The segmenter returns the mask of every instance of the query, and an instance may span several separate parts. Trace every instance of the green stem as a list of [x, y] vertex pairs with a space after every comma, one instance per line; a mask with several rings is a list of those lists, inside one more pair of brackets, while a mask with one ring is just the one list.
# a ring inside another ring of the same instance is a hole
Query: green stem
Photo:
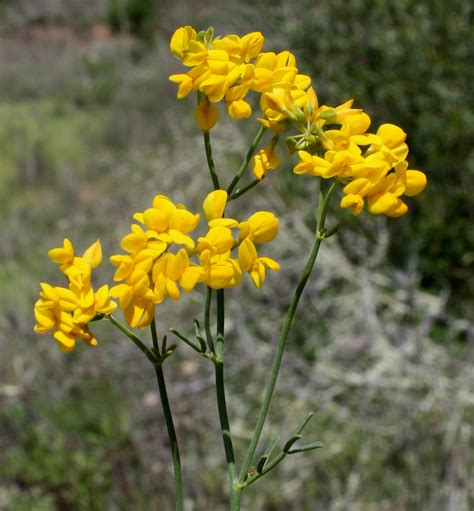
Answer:
[[171, 448], [174, 469], [175, 485], [176, 511], [183, 511], [183, 496], [182, 479], [180, 457], [178, 444], [172, 416], [166, 388], [163, 370], [161, 365], [155, 365], [155, 370], [157, 378], [160, 396], [164, 415], [167, 427]]
[[169, 437], [171, 447], [174, 469], [176, 493], [176, 511], [183, 511], [183, 495], [181, 469], [179, 450], [173, 421], [166, 388], [162, 366], [162, 361], [158, 341], [155, 320], [153, 319], [150, 326], [153, 340], [154, 352], [149, 349], [130, 329], [119, 320], [110, 314], [105, 316], [110, 321], [120, 330], [132, 340], [135, 344], [147, 357], [154, 365], [157, 377], [160, 396]]
[[207, 292], [205, 306], [204, 323], [207, 343], [209, 348], [212, 353], [215, 353], [214, 343], [213, 342], [213, 338], [210, 325], [210, 310], [212, 298], [212, 288], [207, 287]]
[[130, 329], [119, 320], [110, 314], [105, 316], [112, 323], [128, 337], [132, 340], [135, 344], [147, 357], [154, 365], [158, 361], [157, 357]]
[[[236, 494], [234, 487], [237, 481], [237, 474], [234, 451], [227, 410], [226, 401], [224, 375], [224, 339], [225, 315], [224, 290], [220, 288], [217, 292], [217, 328], [215, 369], [216, 389], [217, 402], [221, 429], [226, 459], [229, 482], [232, 495], [232, 506], [234, 506], [236, 498]], [[232, 507], [232, 509], [240, 509], [236, 508]]]
[[206, 155], [206, 156], [211, 177], [215, 190], [220, 189], [219, 179], [217, 174], [215, 164], [213, 159], [212, 150], [209, 131], [203, 131]]
[[241, 188], [239, 188], [233, 193], [229, 196], [228, 201], [231, 201], [236, 199], [244, 194], [250, 190], [261, 182], [263, 178], [262, 176], [262, 179], [255, 179], [248, 184]]
[[243, 484], [247, 478], [247, 474], [253, 460], [262, 431], [266, 420], [277, 379], [290, 328], [301, 296], [315, 263], [321, 243], [324, 238], [324, 228], [328, 206], [336, 188], [337, 182], [335, 181], [331, 186], [325, 197], [321, 192], [319, 197], [316, 232], [312, 249], [289, 306], [280, 335], [277, 348], [271, 370], [271, 373], [265, 391], [256, 426], [241, 469], [239, 477], [239, 481]]
[[[175, 489], [176, 511], [183, 511], [183, 498], [182, 475], [179, 448], [171, 410], [166, 387], [162, 364], [154, 364], [162, 406], [162, 407], [167, 428], [171, 450], [174, 469], [175, 483]], [[155, 321], [154, 318], [150, 326], [152, 334], [154, 348], [159, 354], [159, 347]]]
[[249, 486], [256, 481], [262, 477], [267, 473], [277, 466], [287, 455], [287, 453], [283, 452], [282, 452], [276, 456], [272, 461], [267, 464], [260, 474], [257, 474], [249, 478], [246, 482], [246, 486]]
[[247, 153], [242, 163], [233, 180], [229, 186], [227, 190], [229, 196], [237, 185], [240, 179], [244, 173], [252, 157], [254, 152], [261, 140], [266, 130], [265, 126], [261, 126], [258, 131], [254, 139], [251, 144]]
[[234, 489], [234, 491], [232, 495], [231, 508], [232, 511], [240, 511], [241, 493], [241, 487]]

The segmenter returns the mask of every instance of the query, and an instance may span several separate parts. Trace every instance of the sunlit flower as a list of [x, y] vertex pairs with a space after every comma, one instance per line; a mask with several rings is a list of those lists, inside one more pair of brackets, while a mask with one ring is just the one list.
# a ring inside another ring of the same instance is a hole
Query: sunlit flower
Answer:
[[90, 281], [92, 269], [97, 267], [102, 262], [102, 250], [99, 240], [89, 247], [81, 257], [76, 257], [73, 245], [69, 240], [65, 239], [62, 247], [53, 249], [48, 253], [51, 260], [60, 265], [60, 270], [69, 278], [69, 288], [55, 287], [42, 282], [39, 300], [35, 304], [34, 310], [36, 321], [35, 332], [41, 333], [51, 332], [59, 347], [63, 351], [69, 351], [73, 349], [77, 340], [81, 340], [88, 344], [93, 346], [97, 344], [97, 340], [90, 331], [88, 325], [98, 314], [107, 314], [115, 310], [116, 304], [112, 302], [108, 286], [104, 285], [94, 292]]

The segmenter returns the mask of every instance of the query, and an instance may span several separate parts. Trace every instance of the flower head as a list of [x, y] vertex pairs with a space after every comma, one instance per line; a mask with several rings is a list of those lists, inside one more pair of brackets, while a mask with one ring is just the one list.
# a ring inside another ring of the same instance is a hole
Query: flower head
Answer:
[[69, 287], [57, 287], [42, 282], [40, 296], [34, 307], [36, 321], [35, 332], [40, 333], [46, 333], [51, 331], [54, 338], [62, 351], [69, 351], [73, 349], [77, 340], [81, 340], [87, 344], [93, 346], [97, 345], [97, 340], [89, 329], [88, 324], [99, 314], [107, 314], [115, 310], [116, 304], [112, 302], [108, 286], [104, 284], [95, 292], [91, 284], [91, 271], [102, 262], [102, 248], [99, 240], [89, 247], [81, 257], [76, 257], [73, 245], [69, 240], [65, 239], [62, 247], [53, 249], [48, 253], [51, 260], [60, 265], [60, 269], [69, 279]]

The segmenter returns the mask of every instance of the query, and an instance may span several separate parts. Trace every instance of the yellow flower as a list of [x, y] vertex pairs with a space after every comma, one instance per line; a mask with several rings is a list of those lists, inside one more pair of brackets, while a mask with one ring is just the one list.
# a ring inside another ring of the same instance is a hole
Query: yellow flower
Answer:
[[36, 320], [35, 333], [45, 333], [51, 331], [54, 338], [62, 351], [71, 351], [75, 345], [76, 340], [81, 340], [90, 345], [96, 345], [97, 341], [88, 328], [88, 323], [98, 314], [107, 314], [115, 310], [116, 304], [111, 301], [108, 286], [104, 285], [94, 292], [90, 282], [91, 270], [99, 265], [102, 259], [102, 251], [99, 239], [85, 251], [82, 257], [74, 257], [74, 247], [70, 241], [65, 238], [63, 247], [51, 250], [48, 255], [53, 261], [61, 265], [60, 269], [69, 278], [69, 288], [55, 287], [42, 282], [39, 300], [35, 304], [34, 311]]
[[277, 217], [273, 213], [265, 211], [261, 211], [255, 213], [248, 218], [248, 220], [239, 224], [240, 231], [239, 238], [242, 240], [247, 238], [255, 243], [263, 244], [272, 241], [278, 233], [279, 222]]
[[211, 255], [215, 255], [224, 254], [232, 248], [234, 241], [231, 230], [229, 228], [221, 226], [214, 227], [211, 227], [204, 237], [198, 237], [198, 244], [197, 248], [199, 253], [201, 254], [205, 251], [209, 251]]
[[237, 220], [230, 218], [223, 218], [224, 212], [227, 202], [228, 195], [226, 191], [222, 190], [215, 190], [207, 195], [203, 203], [203, 208], [209, 227], [221, 227], [234, 228], [238, 226]]
[[155, 263], [153, 268], [152, 277], [154, 284], [154, 292], [153, 299], [154, 303], [161, 303], [167, 295], [175, 301], [179, 299], [180, 295], [176, 282], [179, 282], [182, 288], [188, 292], [193, 289], [201, 275], [200, 269], [196, 266], [190, 265], [188, 253], [182, 248], [176, 255], [169, 253], [158, 259]]
[[220, 219], [223, 215], [227, 203], [228, 193], [224, 190], [215, 190], [207, 195], [203, 203], [203, 208], [205, 215], [206, 219], [208, 223], [215, 219]]
[[[237, 259], [230, 254], [245, 239], [257, 243], [267, 243], [277, 235], [278, 219], [270, 212], [261, 211], [251, 215], [247, 221], [240, 223], [236, 220], [224, 216], [228, 197], [226, 190], [215, 190], [207, 195], [203, 202], [204, 215], [208, 224], [208, 230], [205, 235], [197, 238], [197, 242], [189, 235], [197, 226], [199, 216], [188, 211], [184, 205], [173, 203], [168, 197], [161, 195], [155, 196], [152, 207], [141, 213], [134, 213], [133, 218], [145, 226], [132, 225], [131, 232], [125, 235], [120, 246], [128, 253], [114, 255], [109, 259], [116, 268], [114, 280], [119, 283], [110, 290], [110, 296], [117, 298], [126, 320], [132, 328], [142, 328], [150, 324], [155, 314], [155, 306], [168, 297], [178, 301], [182, 290], [189, 292], [200, 282], [216, 290], [238, 285], [242, 279], [242, 270]], [[255, 263], [255, 273], [261, 276], [262, 268], [275, 266], [264, 258]], [[239, 240], [234, 239], [232, 229], [240, 229]], [[86, 253], [91, 258], [98, 250], [91, 250]], [[91, 297], [83, 296], [84, 305]], [[72, 257], [69, 249], [67, 260]], [[182, 245], [174, 254], [175, 247]], [[196, 262], [191, 261], [196, 256]]]
[[248, 238], [244, 239], [239, 247], [238, 258], [239, 264], [243, 272], [248, 272], [254, 284], [257, 288], [261, 288], [265, 280], [265, 270], [270, 269], [274, 271], [279, 271], [280, 267], [278, 263], [272, 259], [267, 257], [258, 257], [256, 248], [253, 242]]
[[229, 251], [225, 253], [216, 255], [211, 255], [211, 251], [207, 250], [200, 255], [202, 273], [200, 277], [199, 281], [214, 289], [220, 289], [233, 287], [241, 283], [242, 276], [242, 272], [237, 260], [232, 258]]
[[196, 31], [190, 26], [185, 26], [177, 29], [174, 33], [171, 39], [170, 44], [170, 49], [172, 54], [181, 60], [189, 50], [190, 42], [196, 38]]
[[255, 177], [260, 180], [271, 170], [279, 166], [280, 161], [277, 155], [275, 154], [273, 144], [269, 144], [262, 149], [253, 157], [252, 162], [252, 167]]
[[195, 120], [201, 130], [206, 131], [210, 131], [214, 127], [217, 122], [219, 118], [219, 113], [217, 107], [211, 104], [208, 99], [204, 97], [201, 101], [199, 105], [195, 110]]

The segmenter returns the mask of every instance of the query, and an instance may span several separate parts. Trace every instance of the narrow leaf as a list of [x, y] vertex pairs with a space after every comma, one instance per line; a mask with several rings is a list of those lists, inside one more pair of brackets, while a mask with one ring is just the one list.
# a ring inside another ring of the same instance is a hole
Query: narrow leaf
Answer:
[[261, 456], [257, 462], [256, 467], [257, 473], [261, 474], [267, 463], [273, 451], [277, 445], [279, 440], [279, 437], [275, 437], [269, 445], [262, 456]]
[[288, 453], [291, 448], [295, 442], [301, 439], [303, 437], [299, 434], [295, 434], [291, 436], [290, 437], [286, 442], [283, 447], [283, 452]]
[[323, 448], [324, 446], [323, 442], [319, 441], [314, 441], [294, 448], [290, 448], [287, 452], [288, 454], [292, 454]]
[[301, 434], [308, 423], [314, 415], [314, 412], [310, 412], [306, 418], [295, 428], [294, 433], [295, 435], [299, 435]]
[[174, 328], [172, 328], [168, 329], [180, 339], [190, 346], [193, 349], [199, 353], [201, 353], [201, 348], [193, 341], [188, 338], [180, 332]]

